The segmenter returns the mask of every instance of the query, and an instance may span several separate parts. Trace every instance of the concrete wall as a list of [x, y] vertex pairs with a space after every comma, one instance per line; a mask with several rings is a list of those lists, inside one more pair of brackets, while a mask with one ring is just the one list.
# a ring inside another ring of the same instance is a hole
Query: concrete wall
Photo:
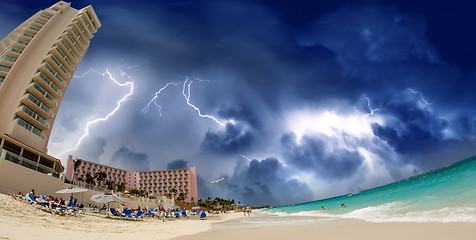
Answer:
[[[0, 193], [16, 193], [21, 192], [26, 193], [31, 191], [31, 189], [35, 189], [36, 194], [49, 196], [50, 195], [59, 198], [68, 199], [71, 194], [59, 194], [55, 192], [72, 186], [73, 185], [64, 183], [63, 180], [35, 171], [22, 166], [0, 158]], [[87, 192], [74, 194], [74, 197], [78, 199], [78, 203], [84, 203], [85, 205], [92, 204], [99, 205], [99, 204], [90, 200], [90, 198], [94, 195], [103, 193], [89, 189]], [[122, 197], [131, 208], [136, 208], [137, 204], [143, 207], [147, 206], [150, 208], [154, 208], [158, 205], [156, 201], [151, 202], [135, 200], [123, 197]], [[110, 207], [118, 207], [119, 203], [111, 203]]]

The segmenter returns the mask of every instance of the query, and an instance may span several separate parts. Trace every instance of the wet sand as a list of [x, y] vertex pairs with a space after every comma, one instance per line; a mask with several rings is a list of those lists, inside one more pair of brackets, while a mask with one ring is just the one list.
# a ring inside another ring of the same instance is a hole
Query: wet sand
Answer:
[[176, 240], [225, 239], [235, 240], [266, 239], [280, 240], [289, 239], [322, 239], [331, 240], [335, 239], [370, 240], [386, 240], [417, 239], [440, 240], [471, 240], [476, 239], [476, 223], [372, 223], [361, 220], [347, 219], [329, 219], [321, 221], [308, 221], [304, 220], [297, 223], [295, 221], [264, 224], [260, 221], [261, 216], [255, 214], [250, 219], [238, 221], [235, 219], [225, 223], [216, 223], [211, 230], [192, 235], [177, 237]]

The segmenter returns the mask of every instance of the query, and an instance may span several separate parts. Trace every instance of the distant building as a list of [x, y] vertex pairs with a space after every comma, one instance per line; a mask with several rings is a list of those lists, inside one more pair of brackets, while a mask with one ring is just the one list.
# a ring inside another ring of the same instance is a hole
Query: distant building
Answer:
[[57, 176], [64, 170], [60, 160], [46, 154], [47, 147], [54, 121], [65, 92], [77, 67], [89, 46], [90, 40], [101, 24], [92, 7], [88, 6], [79, 10], [70, 7], [70, 3], [60, 1], [49, 8], [39, 11], [16, 28], [0, 42], [0, 158], [16, 163], [35, 170]]
[[104, 181], [109, 180], [113, 181], [117, 183], [121, 182], [126, 184], [126, 190], [134, 188], [140, 190], [144, 190], [150, 195], [159, 197], [169, 195], [173, 198], [177, 197], [182, 193], [185, 197], [184, 201], [198, 203], [197, 180], [197, 176], [196, 167], [191, 167], [187, 169], [161, 170], [155, 171], [146, 171], [134, 172], [120, 169], [80, 159], [80, 163], [77, 167], [75, 172], [74, 165], [75, 159], [70, 155], [67, 163], [66, 172], [66, 178], [70, 181], [78, 181], [78, 179], [85, 180], [87, 173], [90, 173], [93, 177], [96, 172], [101, 171], [106, 172], [107, 176]]

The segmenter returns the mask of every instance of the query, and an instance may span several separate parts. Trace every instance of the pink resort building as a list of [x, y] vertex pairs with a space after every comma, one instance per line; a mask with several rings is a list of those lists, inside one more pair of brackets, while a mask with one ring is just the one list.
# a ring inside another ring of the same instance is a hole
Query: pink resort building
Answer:
[[[144, 190], [151, 196], [155, 196], [159, 197], [168, 195], [169, 193], [171, 197], [177, 198], [181, 193], [185, 196], [184, 201], [189, 202], [198, 203], [197, 180], [197, 176], [196, 167], [191, 167], [187, 169], [160, 170], [154, 171], [146, 171], [134, 172], [116, 168], [88, 161], [80, 159], [74, 159], [70, 154], [67, 164], [65, 177], [70, 181], [76, 181], [79, 179], [85, 180], [87, 173], [90, 173], [93, 177], [96, 172], [100, 171], [104, 172], [108, 175], [103, 181], [110, 180], [117, 183], [122, 182], [126, 184], [126, 189], [133, 189]], [[80, 164], [74, 170], [74, 161], [80, 160]]]

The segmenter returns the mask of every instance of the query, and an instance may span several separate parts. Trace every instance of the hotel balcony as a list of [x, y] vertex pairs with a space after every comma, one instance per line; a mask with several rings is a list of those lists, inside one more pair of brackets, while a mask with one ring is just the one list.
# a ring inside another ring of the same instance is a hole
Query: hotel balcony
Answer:
[[45, 139], [46, 135], [39, 130], [40, 129], [33, 128], [33, 125], [26, 121], [22, 119], [18, 118], [16, 118], [13, 122], [20, 126], [33, 133], [37, 136], [43, 139]]
[[[65, 81], [59, 73], [55, 70], [51, 66], [48, 62], [43, 62], [38, 69], [41, 72], [48, 78], [48, 80], [53, 82], [55, 86], [59, 89], [66, 87], [66, 83]], [[60, 92], [59, 91], [61, 97], [61, 90]]]
[[77, 56], [82, 56], [82, 52], [75, 47], [73, 42], [69, 39], [68, 35], [66, 33], [68, 32], [63, 33], [60, 38], [61, 38], [66, 41], [69, 46], [70, 46], [72, 50], [76, 55]]
[[41, 29], [44, 25], [45, 23], [41, 21], [35, 20], [31, 22], [30, 25], [31, 26]]
[[81, 15], [77, 15], [79, 16], [74, 20], [77, 21], [79, 23], [84, 30], [84, 32], [87, 38], [90, 39], [93, 37], [91, 32], [87, 28], [86, 24], [81, 17]]
[[[53, 83], [50, 79], [52, 78], [51, 75], [49, 74], [44, 74], [40, 71], [41, 72], [38, 72], [34, 75], [33, 80], [38, 83], [41, 87], [49, 93], [55, 98], [62, 96], [62, 92], [58, 89], [57, 85]], [[41, 67], [38, 69], [42, 69], [44, 72], [44, 68]], [[50, 75], [50, 76], [47, 77], [46, 75]]]
[[51, 119], [54, 115], [53, 111], [45, 104], [37, 98], [32, 94], [30, 93], [26, 93], [23, 97], [21, 101], [23, 103], [29, 107], [33, 110], [39, 113], [47, 119]]
[[53, 55], [62, 62], [64, 67], [70, 72], [74, 72], [74, 66], [62, 49], [57, 45], [54, 45], [52, 49], [48, 52]]
[[54, 97], [52, 96], [37, 83], [38, 82], [33, 81], [28, 85], [27, 90], [33, 94], [36, 97], [50, 108], [54, 108], [58, 106], [58, 104]]
[[60, 83], [61, 85], [66, 86], [65, 80], [63, 79], [69, 79], [70, 75], [68, 71], [65, 67], [64, 64], [61, 63], [59, 59], [52, 54], [50, 52], [44, 60], [46, 62], [51, 66], [53, 67], [54, 71], [58, 73], [59, 74], [62, 81]]
[[46, 121], [46, 119], [41, 116], [37, 113], [35, 112], [31, 109], [24, 105], [22, 105], [17, 109], [16, 114], [34, 126], [41, 130], [46, 130], [50, 128], [50, 124]]
[[[70, 45], [66, 46], [65, 43], [68, 44], [63, 38], [61, 38], [53, 45], [59, 46], [60, 48], [68, 57], [70, 59], [75, 62], [74, 63], [73, 66], [77, 63], [78, 63], [78, 59], [76, 55], [73, 55], [75, 51], [71, 50], [73, 53], [73, 54], [68, 50], [69, 46]], [[64, 44], [63, 42], [64, 40]]]

